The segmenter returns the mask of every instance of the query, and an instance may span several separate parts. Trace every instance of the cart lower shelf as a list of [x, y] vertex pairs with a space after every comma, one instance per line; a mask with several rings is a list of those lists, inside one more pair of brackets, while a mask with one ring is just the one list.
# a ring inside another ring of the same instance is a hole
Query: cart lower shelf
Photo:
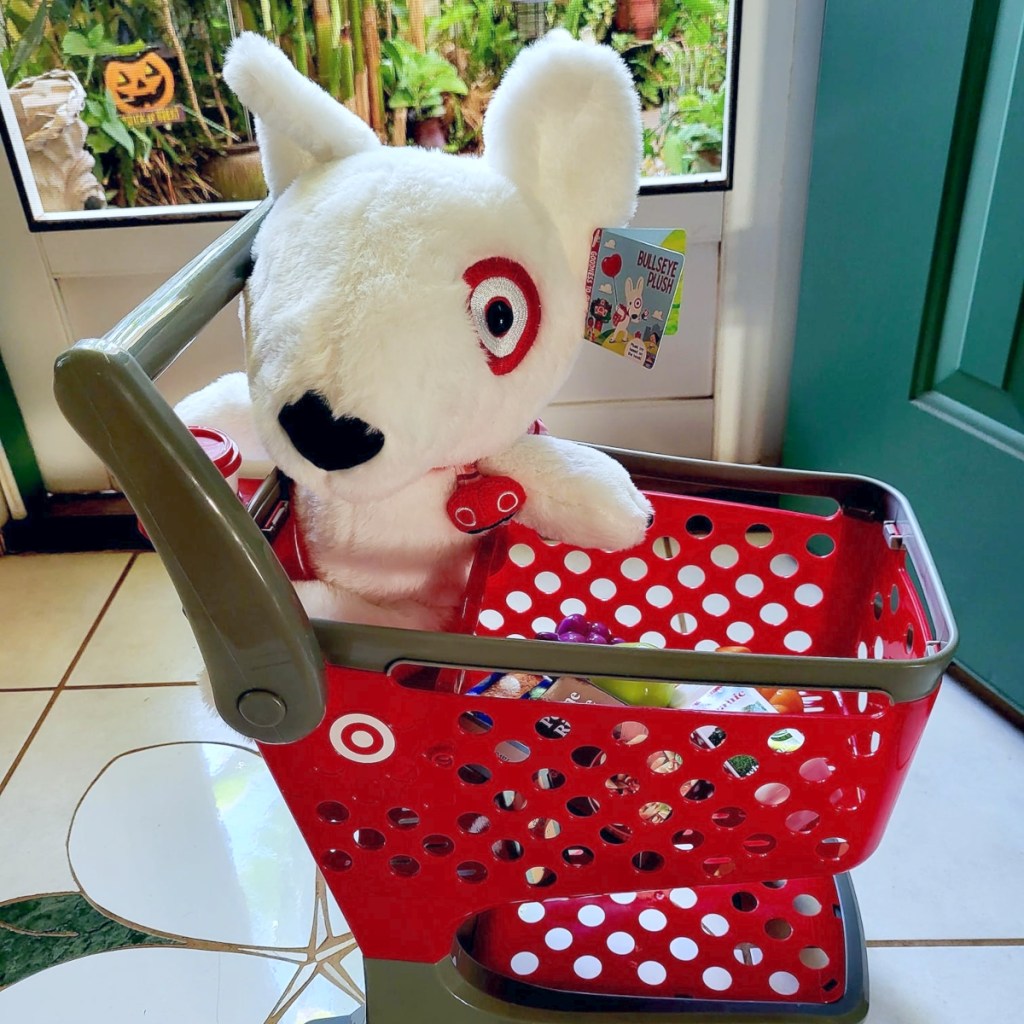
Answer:
[[753, 885], [715, 885], [509, 905], [482, 913], [461, 933], [455, 955], [434, 965], [367, 959], [368, 1024], [442, 1020], [451, 1024], [511, 1024], [515, 1021], [558, 1022], [596, 1014], [603, 1024], [645, 1021], [771, 1024], [785, 1022], [858, 1022], [867, 1014], [867, 970], [865, 949], [853, 886], [848, 873], [839, 876], [769, 881]]

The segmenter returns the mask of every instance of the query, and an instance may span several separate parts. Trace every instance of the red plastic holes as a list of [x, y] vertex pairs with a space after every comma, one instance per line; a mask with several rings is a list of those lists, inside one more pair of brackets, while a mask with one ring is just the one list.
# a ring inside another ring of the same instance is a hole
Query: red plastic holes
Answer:
[[670, 805], [662, 802], [648, 802], [640, 807], [638, 812], [641, 820], [654, 825], [663, 823], [667, 821], [672, 817], [673, 809]]
[[683, 759], [681, 755], [673, 751], [666, 750], [656, 752], [650, 755], [647, 760], [647, 767], [653, 772], [660, 775], [673, 773], [682, 767]]
[[492, 774], [489, 768], [482, 765], [476, 764], [464, 764], [459, 767], [457, 773], [459, 778], [465, 783], [469, 785], [483, 785], [490, 781]]
[[582, 867], [590, 865], [595, 860], [595, 855], [593, 851], [587, 847], [583, 846], [569, 847], [562, 851], [562, 858], [567, 865], [574, 867]]
[[691, 779], [684, 783], [680, 788], [680, 792], [684, 799], [692, 801], [703, 801], [711, 797], [715, 791], [715, 787], [713, 783], [705, 779]]
[[732, 874], [736, 867], [735, 861], [731, 858], [726, 856], [718, 856], [705, 859], [702, 863], [702, 868], [705, 874], [708, 878], [716, 880], [723, 879]]
[[772, 938], [781, 941], [788, 939], [793, 934], [793, 927], [789, 922], [782, 918], [772, 918], [765, 923], [764, 929], [766, 934]]
[[582, 746], [573, 750], [571, 756], [572, 761], [579, 766], [585, 768], [598, 767], [604, 764], [607, 760], [607, 754], [597, 746]]
[[586, 796], [579, 796], [571, 799], [566, 802], [566, 808], [570, 814], [576, 817], [589, 817], [597, 814], [600, 809], [600, 804], [596, 799]]
[[565, 784], [566, 780], [566, 776], [558, 770], [545, 768], [539, 770], [533, 774], [532, 780], [539, 790], [551, 790], [559, 788]]
[[525, 877], [528, 885], [539, 888], [544, 888], [549, 887], [557, 881], [557, 876], [555, 872], [549, 868], [541, 866], [530, 868], [525, 872]]
[[644, 724], [633, 721], [628, 721], [617, 724], [612, 731], [613, 740], [626, 746], [634, 746], [646, 740], [649, 735], [649, 730]]
[[524, 853], [523, 845], [517, 841], [509, 839], [503, 839], [497, 841], [492, 844], [491, 850], [496, 859], [503, 861], [514, 861], [520, 859]]
[[619, 823], [612, 823], [602, 827], [599, 834], [601, 839], [610, 845], [622, 845], [631, 839], [632, 835], [632, 831], [627, 825]]
[[468, 884], [478, 884], [484, 882], [488, 875], [486, 867], [481, 863], [473, 861], [467, 861], [459, 864], [456, 869], [456, 875], [459, 880]]
[[387, 817], [389, 824], [396, 829], [407, 830], [417, 827], [420, 823], [420, 817], [416, 811], [406, 807], [396, 807], [388, 810]]
[[495, 795], [494, 799], [494, 803], [497, 809], [501, 811], [512, 812], [517, 812], [524, 809], [527, 802], [524, 796], [520, 792], [513, 790], [504, 790]]
[[437, 834], [427, 836], [423, 840], [422, 845], [424, 852], [431, 856], [438, 857], [443, 857], [449, 855], [454, 851], [455, 845], [452, 839], [448, 836]]
[[829, 837], [820, 841], [816, 847], [816, 851], [819, 857], [828, 862], [836, 862], [840, 860], [849, 852], [850, 846], [848, 840], [838, 837]]
[[656, 852], [652, 851], [642, 851], [631, 857], [631, 862], [634, 868], [639, 872], [648, 873], [660, 870], [664, 865], [664, 858]]
[[353, 861], [352, 856], [343, 850], [335, 849], [330, 849], [321, 854], [319, 861], [320, 867], [327, 871], [336, 872], [346, 871], [351, 868]]
[[355, 843], [361, 848], [366, 850], [375, 851], [381, 849], [385, 844], [385, 836], [379, 831], [372, 828], [362, 828], [355, 831], [354, 836]]
[[561, 825], [554, 819], [543, 817], [539, 817], [530, 821], [528, 825], [528, 831], [530, 835], [537, 839], [551, 839], [557, 837], [561, 832]]
[[482, 834], [489, 830], [491, 824], [489, 819], [484, 815], [472, 812], [467, 812], [460, 815], [457, 820], [458, 828], [463, 832], [467, 834]]
[[861, 786], [851, 786], [837, 789], [830, 794], [829, 801], [837, 810], [851, 812], [859, 809], [866, 798], [866, 792]]
[[389, 859], [389, 868], [392, 873], [398, 877], [403, 878], [409, 878], [413, 877], [419, 873], [420, 867], [418, 862], [415, 858], [408, 856], [396, 856]]
[[484, 712], [463, 712], [458, 719], [458, 725], [461, 731], [469, 735], [480, 735], [489, 732], [493, 727], [493, 719]]
[[710, 535], [713, 531], [714, 527], [711, 519], [707, 515], [699, 514], [688, 517], [685, 527], [687, 533], [691, 536], [698, 539], [702, 539]]
[[323, 821], [332, 824], [337, 824], [345, 822], [349, 817], [349, 811], [344, 805], [337, 801], [323, 801], [317, 805], [316, 811], [319, 818]]
[[772, 852], [775, 848], [777, 844], [777, 840], [772, 835], [765, 833], [756, 833], [749, 836], [743, 840], [742, 845], [743, 849], [748, 853], [757, 856], [763, 856]]
[[747, 815], [743, 809], [738, 807], [724, 807], [712, 812], [711, 819], [714, 824], [722, 828], [727, 829], [735, 828], [742, 824], [746, 819]]
[[702, 833], [692, 828], [689, 828], [678, 831], [672, 838], [672, 845], [678, 850], [684, 852], [689, 852], [694, 850], [700, 846], [704, 841], [704, 837]]
[[639, 780], [635, 777], [626, 773], [618, 773], [605, 780], [605, 787], [608, 792], [615, 796], [621, 796], [632, 795], [639, 791], [640, 787]]

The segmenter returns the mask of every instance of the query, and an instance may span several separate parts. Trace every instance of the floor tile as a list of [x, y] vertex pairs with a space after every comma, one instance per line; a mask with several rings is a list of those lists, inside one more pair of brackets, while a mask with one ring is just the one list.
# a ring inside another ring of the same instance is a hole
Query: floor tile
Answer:
[[1024, 938], [1024, 817], [1021, 813], [1020, 785], [1024, 772], [1024, 736], [962, 688], [948, 680], [943, 686], [885, 836], [876, 854], [853, 873], [868, 939]]
[[0, 835], [4, 854], [0, 859], [0, 902], [16, 897], [78, 889], [68, 863], [66, 848], [67, 835], [76, 805], [107, 763], [124, 752], [156, 744], [194, 740], [235, 743], [239, 738], [205, 706], [197, 688], [184, 686], [96, 690], [62, 691], [0, 798]]
[[178, 938], [250, 947], [298, 948], [308, 944], [315, 918], [316, 874], [314, 863], [262, 759], [256, 753], [225, 744], [189, 742], [151, 747], [126, 753], [109, 764], [87, 790], [75, 814], [68, 839], [68, 857], [76, 879], [91, 903], [109, 916], [141, 929]]
[[328, 990], [314, 982], [298, 994], [293, 1004], [273, 1012], [297, 969], [287, 961], [239, 953], [193, 949], [160, 948], [124, 950], [93, 955], [52, 967], [0, 991], [0, 1020], [51, 1024], [74, 1021], [78, 1024], [179, 1024], [186, 1022], [215, 1022], [225, 1024], [302, 1024], [330, 1014], [340, 1015], [356, 1008], [358, 1002], [332, 987]]
[[81, 554], [10, 556], [0, 558], [0, 688], [44, 688], [58, 685], [128, 562], [130, 556], [125, 553], [85, 553]]
[[22, 748], [32, 729], [50, 698], [50, 694], [43, 691], [37, 692], [19, 692], [13, 693], [0, 691], [0, 780], [4, 777]]
[[176, 593], [158, 556], [152, 552], [139, 555], [70, 678], [69, 686], [162, 682], [193, 682], [202, 667], [202, 659]]
[[976, 1024], [981, 1021], [1002, 1024], [1019, 1019], [1021, 1003], [1024, 999], [1024, 947], [907, 947], [869, 949], [869, 972], [871, 995], [867, 1024]]

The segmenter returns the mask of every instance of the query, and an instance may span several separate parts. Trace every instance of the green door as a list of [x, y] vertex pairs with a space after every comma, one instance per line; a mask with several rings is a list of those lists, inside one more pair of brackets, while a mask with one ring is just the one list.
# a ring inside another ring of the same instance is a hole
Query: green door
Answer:
[[789, 465], [857, 472], [885, 479], [907, 493], [932, 547], [961, 629], [960, 664], [1002, 696], [1024, 710], [1024, 311], [1024, 53], [1024, 0], [861, 0], [829, 3], [826, 10], [801, 292], [785, 458]]

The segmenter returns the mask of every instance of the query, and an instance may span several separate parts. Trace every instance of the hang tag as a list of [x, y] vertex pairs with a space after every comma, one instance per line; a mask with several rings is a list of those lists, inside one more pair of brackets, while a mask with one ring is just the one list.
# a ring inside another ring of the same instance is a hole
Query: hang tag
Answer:
[[680, 230], [648, 229], [600, 229], [594, 232], [587, 278], [587, 314], [583, 332], [585, 339], [648, 369], [653, 369], [663, 338], [678, 331], [687, 232]]

